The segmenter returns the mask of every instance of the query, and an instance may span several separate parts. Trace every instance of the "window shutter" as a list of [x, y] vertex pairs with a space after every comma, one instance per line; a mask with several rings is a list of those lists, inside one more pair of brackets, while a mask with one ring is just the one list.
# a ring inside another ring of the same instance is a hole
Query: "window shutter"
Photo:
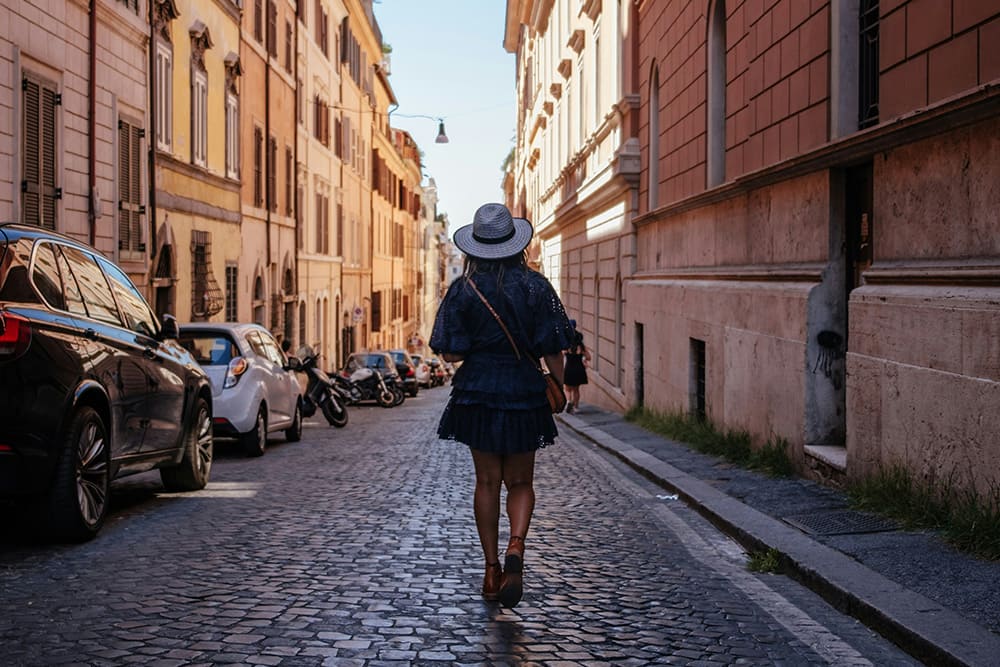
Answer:
[[22, 205], [22, 223], [40, 225], [40, 174], [41, 148], [39, 140], [40, 104], [40, 88], [38, 84], [28, 79], [24, 79], [22, 84], [23, 96], [23, 127], [22, 136], [23, 140], [22, 151], [23, 158]]

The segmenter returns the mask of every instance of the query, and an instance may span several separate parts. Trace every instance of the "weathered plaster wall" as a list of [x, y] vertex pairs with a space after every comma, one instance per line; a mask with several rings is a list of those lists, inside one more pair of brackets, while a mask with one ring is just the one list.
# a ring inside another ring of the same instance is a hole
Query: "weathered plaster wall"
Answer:
[[[981, 491], [1000, 483], [1000, 332], [1000, 215], [1000, 186], [995, 175], [1000, 171], [1000, 120], [993, 120], [884, 154], [875, 161], [875, 259], [868, 284], [852, 292], [850, 303], [850, 340], [848, 360], [848, 427], [849, 475], [869, 473], [879, 465], [902, 463], [928, 481], [970, 483]], [[969, 277], [975, 268], [979, 279]]]

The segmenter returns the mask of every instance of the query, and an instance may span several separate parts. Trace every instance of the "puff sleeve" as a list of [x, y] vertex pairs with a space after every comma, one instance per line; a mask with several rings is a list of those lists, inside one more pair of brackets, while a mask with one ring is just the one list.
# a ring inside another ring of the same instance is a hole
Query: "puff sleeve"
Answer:
[[573, 328], [570, 323], [563, 304], [550, 283], [542, 274], [534, 273], [528, 295], [528, 304], [533, 317], [533, 329], [530, 333], [531, 350], [540, 356], [558, 353], [570, 347], [572, 339]]
[[449, 287], [440, 305], [435, 319], [429, 344], [430, 348], [437, 354], [449, 353], [459, 355], [465, 355], [471, 347], [471, 338], [467, 324], [463, 321], [461, 305], [462, 296], [461, 291], [462, 280], [455, 280]]

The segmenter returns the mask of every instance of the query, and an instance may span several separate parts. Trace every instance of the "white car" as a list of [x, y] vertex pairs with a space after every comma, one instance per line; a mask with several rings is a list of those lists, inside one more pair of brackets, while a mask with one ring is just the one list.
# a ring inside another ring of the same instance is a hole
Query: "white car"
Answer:
[[300, 440], [302, 431], [301, 387], [294, 371], [290, 369], [287, 358], [277, 342], [267, 329], [257, 324], [215, 323], [191, 323], [180, 326], [179, 343], [190, 351], [209, 377], [213, 394], [214, 435], [221, 437], [238, 437], [247, 455], [260, 456], [265, 452], [268, 433], [283, 431], [287, 440], [293, 442]]
[[423, 355], [415, 354], [410, 356], [416, 370], [416, 376], [417, 384], [422, 387], [430, 387], [431, 373], [430, 368], [426, 361], [422, 356]]

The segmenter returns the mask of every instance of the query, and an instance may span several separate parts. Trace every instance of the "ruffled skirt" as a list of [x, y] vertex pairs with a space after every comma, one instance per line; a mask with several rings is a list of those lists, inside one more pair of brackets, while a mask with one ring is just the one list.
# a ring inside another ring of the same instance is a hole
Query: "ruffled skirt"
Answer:
[[547, 403], [543, 406], [523, 409], [499, 409], [480, 404], [465, 404], [456, 402], [454, 396], [443, 411], [438, 430], [438, 436], [443, 439], [452, 440], [463, 443], [476, 450], [503, 455], [529, 452], [553, 444], [558, 431]]

